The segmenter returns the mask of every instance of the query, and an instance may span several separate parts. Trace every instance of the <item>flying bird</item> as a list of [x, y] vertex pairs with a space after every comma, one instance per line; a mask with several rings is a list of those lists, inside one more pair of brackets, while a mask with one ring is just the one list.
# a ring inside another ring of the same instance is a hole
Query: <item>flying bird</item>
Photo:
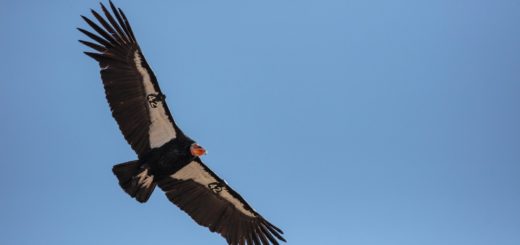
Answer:
[[91, 41], [80, 40], [81, 43], [91, 48], [96, 52], [83, 52], [99, 62], [101, 76], [107, 100], [113, 116], [126, 140], [137, 154], [138, 160], [131, 161], [115, 165], [112, 170], [123, 190], [142, 204], [147, 201], [157, 185], [164, 192], [169, 200], [189, 215], [198, 224], [209, 228], [210, 231], [219, 233], [225, 238], [228, 244], [269, 245], [284, 241], [282, 230], [270, 223], [258, 213], [235, 191], [204, 164], [200, 157], [205, 154], [205, 149], [183, 133], [173, 119], [157, 80], [145, 58], [138, 44], [128, 20], [123, 11], [110, 2], [111, 13], [101, 2], [101, 7], [104, 17], [94, 10], [90, 10], [97, 23], [86, 17], [81, 16], [96, 33], [79, 28], [77, 29], [91, 39]]

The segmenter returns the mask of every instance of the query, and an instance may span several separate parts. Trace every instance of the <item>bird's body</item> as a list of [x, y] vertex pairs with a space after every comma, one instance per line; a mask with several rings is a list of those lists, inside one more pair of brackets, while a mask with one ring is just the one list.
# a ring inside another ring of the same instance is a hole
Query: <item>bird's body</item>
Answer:
[[141, 165], [150, 167], [150, 172], [159, 179], [159, 178], [173, 174], [183, 167], [187, 165], [197, 157], [191, 155], [189, 149], [192, 144], [196, 142], [191, 139], [182, 135], [182, 137], [178, 137], [170, 141], [158, 148], [154, 148], [144, 156], [139, 159]]
[[137, 42], [131, 27], [122, 10], [117, 8], [110, 2], [113, 15], [101, 4], [105, 18], [92, 9], [92, 13], [101, 26], [82, 16], [89, 26], [93, 28], [97, 34], [78, 28], [83, 33], [96, 42], [79, 41], [98, 52], [86, 52], [84, 53], [98, 61], [107, 101], [123, 135], [137, 155], [137, 160], [115, 165], [112, 169], [124, 191], [140, 202], [146, 202], [157, 185], [164, 191], [168, 199], [192, 217], [197, 223], [210, 229], [210, 231], [219, 233], [231, 244], [267, 245], [278, 244], [279, 240], [284, 241], [281, 230], [270, 223], [259, 214], [236, 192], [205, 165], [200, 158], [206, 152], [196, 142], [184, 134], [176, 124], [171, 114], [157, 80], [146, 60]]

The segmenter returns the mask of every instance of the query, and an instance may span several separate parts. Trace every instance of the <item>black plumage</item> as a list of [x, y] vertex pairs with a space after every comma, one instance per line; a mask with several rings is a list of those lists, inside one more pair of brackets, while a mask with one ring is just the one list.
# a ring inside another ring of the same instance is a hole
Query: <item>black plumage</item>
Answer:
[[99, 24], [86, 17], [82, 17], [95, 33], [79, 28], [77, 29], [93, 41], [79, 41], [96, 52], [84, 52], [98, 62], [107, 100], [113, 116], [125, 138], [137, 155], [139, 159], [115, 165], [113, 171], [124, 191], [140, 202], [146, 202], [157, 185], [164, 191], [168, 199], [189, 215], [199, 224], [222, 235], [229, 244], [269, 245], [284, 241], [281, 230], [270, 223], [259, 214], [236, 192], [214, 173], [201, 161], [200, 156], [204, 154], [204, 150], [178, 128], [165, 101], [165, 96], [160, 89], [159, 85], [138, 44], [131, 27], [123, 11], [110, 2], [111, 13], [102, 3], [101, 7], [104, 17], [93, 10], [91, 12]]

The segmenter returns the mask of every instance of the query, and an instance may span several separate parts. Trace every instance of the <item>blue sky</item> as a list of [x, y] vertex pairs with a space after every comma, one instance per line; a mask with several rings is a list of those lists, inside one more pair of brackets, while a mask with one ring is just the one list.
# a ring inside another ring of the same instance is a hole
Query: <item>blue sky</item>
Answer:
[[[516, 1], [376, 1], [303, 0], [299, 1], [155, 1], [114, 2], [125, 11], [143, 50], [159, 81], [180, 128], [210, 151], [203, 160], [251, 203], [254, 208], [285, 231], [289, 244], [424, 245], [496, 244], [507, 245], [520, 244], [520, 37], [520, 3]], [[89, 8], [99, 9], [97, 1], [4, 1], [0, 3], [1, 97], [0, 147], [3, 168], [0, 180], [0, 244], [206, 244], [226, 244], [222, 238], [200, 227], [156, 190], [148, 204], [139, 204], [121, 191], [111, 171], [112, 165], [137, 158], [118, 130], [105, 101], [97, 64], [81, 53], [87, 49], [76, 42], [83, 36], [74, 28], [87, 26], [78, 15], [89, 15]]]

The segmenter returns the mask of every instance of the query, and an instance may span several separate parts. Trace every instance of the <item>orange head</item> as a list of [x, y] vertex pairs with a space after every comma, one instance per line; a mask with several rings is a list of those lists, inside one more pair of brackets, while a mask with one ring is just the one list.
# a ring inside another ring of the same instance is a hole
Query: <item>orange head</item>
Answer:
[[202, 155], [206, 154], [206, 150], [202, 147], [196, 143], [193, 143], [190, 147], [190, 151], [193, 156], [198, 157], [202, 156]]

